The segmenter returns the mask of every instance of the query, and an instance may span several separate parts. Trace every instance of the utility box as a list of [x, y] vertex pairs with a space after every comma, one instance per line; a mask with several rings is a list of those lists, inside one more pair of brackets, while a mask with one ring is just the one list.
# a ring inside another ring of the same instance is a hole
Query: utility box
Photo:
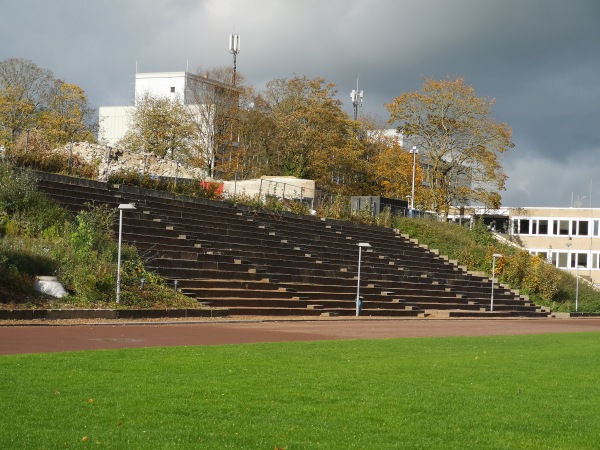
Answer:
[[372, 216], [376, 216], [385, 211], [385, 209], [389, 209], [392, 214], [406, 216], [409, 212], [409, 208], [408, 201], [399, 199], [388, 198], [379, 196], [351, 196], [351, 207], [354, 212], [358, 212], [362, 210], [366, 210], [370, 212]]

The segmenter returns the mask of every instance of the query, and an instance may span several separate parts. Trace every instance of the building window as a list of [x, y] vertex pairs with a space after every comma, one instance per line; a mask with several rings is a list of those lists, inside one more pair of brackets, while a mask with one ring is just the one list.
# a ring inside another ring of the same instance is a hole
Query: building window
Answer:
[[538, 233], [541, 235], [547, 235], [548, 233], [548, 220], [539, 220], [538, 223]]
[[574, 268], [587, 268], [587, 253], [580, 253], [574, 252], [572, 253], [571, 254], [571, 267]]
[[529, 234], [530, 232], [530, 223], [529, 219], [520, 219], [520, 234]]
[[562, 235], [569, 235], [569, 220], [560, 220], [559, 223], [559, 234]]
[[598, 220], [594, 220], [593, 223], [593, 234], [594, 236], [598, 236], [599, 232], [599, 222]]
[[588, 226], [589, 224], [587, 220], [581, 220], [583, 221], [578, 221], [578, 224], [577, 235], [582, 236], [587, 236], [588, 234]]
[[559, 254], [558, 252], [558, 267], [561, 268], [567, 268], [568, 258], [568, 254], [564, 252], [560, 252]]
[[175, 88], [173, 85], [171, 88], [170, 86], [170, 91], [171, 93], [175, 93]]

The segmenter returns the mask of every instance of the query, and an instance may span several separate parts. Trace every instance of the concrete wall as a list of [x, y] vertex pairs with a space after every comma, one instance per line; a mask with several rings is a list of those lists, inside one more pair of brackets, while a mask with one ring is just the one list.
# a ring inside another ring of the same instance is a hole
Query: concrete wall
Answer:
[[105, 106], [99, 108], [99, 123], [98, 142], [111, 146], [115, 146], [120, 139], [126, 134], [130, 127], [130, 114], [135, 110], [133, 106]]

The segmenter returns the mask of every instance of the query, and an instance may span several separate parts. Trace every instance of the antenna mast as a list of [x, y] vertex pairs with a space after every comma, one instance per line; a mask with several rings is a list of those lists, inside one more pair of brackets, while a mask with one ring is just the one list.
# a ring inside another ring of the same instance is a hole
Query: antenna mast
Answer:
[[354, 113], [354, 119], [356, 122], [358, 115], [358, 107], [362, 107], [363, 97], [363, 91], [358, 88], [359, 77], [357, 74], [357, 79], [356, 90], [352, 90], [350, 94], [350, 99], [351, 97]]
[[240, 39], [239, 35], [235, 34], [231, 34], [229, 40], [229, 51], [233, 56], [233, 72], [232, 83], [235, 87], [236, 81], [236, 57], [240, 50]]

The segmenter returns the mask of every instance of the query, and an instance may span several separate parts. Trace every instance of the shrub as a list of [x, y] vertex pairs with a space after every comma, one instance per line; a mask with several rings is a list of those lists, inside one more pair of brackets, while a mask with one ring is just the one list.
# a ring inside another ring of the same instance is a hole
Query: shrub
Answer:
[[53, 173], [66, 174], [88, 178], [96, 178], [98, 174], [97, 166], [87, 162], [78, 156], [71, 154], [66, 150], [58, 152], [52, 150], [42, 133], [32, 129], [29, 138], [29, 142], [26, 149], [25, 147], [24, 138], [21, 138], [13, 148], [8, 150], [6, 156], [15, 166]]
[[109, 175], [108, 180], [109, 183], [120, 184], [130, 186], [135, 186], [146, 189], [151, 189], [199, 198], [207, 198], [217, 200], [222, 199], [222, 184], [198, 179], [178, 179], [152, 176], [149, 174], [141, 174], [133, 170], [124, 170]]

